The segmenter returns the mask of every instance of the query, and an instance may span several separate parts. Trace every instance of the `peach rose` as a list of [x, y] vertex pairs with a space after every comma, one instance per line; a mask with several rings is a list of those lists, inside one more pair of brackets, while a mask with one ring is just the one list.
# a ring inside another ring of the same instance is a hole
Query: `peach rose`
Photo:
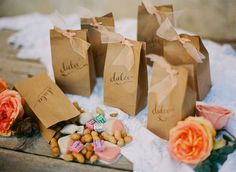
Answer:
[[7, 83], [5, 83], [7, 82], [1, 79], [0, 80], [0, 93], [7, 89], [8, 87]]
[[6, 136], [10, 136], [12, 134], [12, 130], [11, 132], [10, 128], [16, 120], [18, 117], [22, 117], [24, 113], [23, 107], [21, 101], [21, 97], [19, 93], [15, 91], [11, 90], [6, 90], [0, 93], [0, 135]]
[[184, 121], [182, 121], [178, 122], [177, 126], [171, 129], [170, 132], [168, 147], [170, 153], [174, 159], [181, 161], [185, 163], [194, 165], [199, 163], [206, 159], [210, 154], [213, 147], [213, 137], [214, 137], [216, 133], [213, 126], [212, 125], [208, 120], [202, 117], [189, 117]]
[[218, 106], [213, 106], [201, 104], [197, 104], [196, 107], [197, 111], [197, 115], [200, 116], [201, 116], [207, 119], [212, 123], [216, 130], [220, 130], [221, 129], [227, 124], [228, 120], [232, 113], [231, 111], [222, 107]]

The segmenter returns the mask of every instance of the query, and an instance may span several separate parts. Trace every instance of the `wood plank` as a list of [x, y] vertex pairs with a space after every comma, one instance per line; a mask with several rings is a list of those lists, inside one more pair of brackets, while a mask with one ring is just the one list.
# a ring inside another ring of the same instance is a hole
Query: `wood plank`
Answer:
[[[0, 137], [0, 148], [2, 148], [19, 151], [31, 154], [43, 156], [47, 157], [51, 157], [50, 151], [50, 147], [48, 143], [39, 135], [32, 138], [21, 138], [19, 139], [15, 137]], [[112, 164], [106, 164], [98, 162], [96, 165], [101, 167], [108, 168], [112, 168], [125, 171], [132, 171], [133, 167], [132, 163], [123, 156], [122, 156], [118, 161]], [[94, 166], [90, 165], [92, 169], [92, 167]], [[0, 153], [1, 155], [1, 151]]]
[[0, 148], [0, 171], [3, 172], [16, 172], [14, 171], [21, 172], [29, 171], [34, 172], [64, 172], [68, 171], [73, 172], [81, 172], [85, 171], [94, 172], [118, 172], [122, 170], [116, 169], [106, 168], [98, 166], [84, 165], [78, 163], [70, 162], [71, 163], [62, 160], [56, 159], [51, 158], [37, 155], [25, 153], [9, 150]]

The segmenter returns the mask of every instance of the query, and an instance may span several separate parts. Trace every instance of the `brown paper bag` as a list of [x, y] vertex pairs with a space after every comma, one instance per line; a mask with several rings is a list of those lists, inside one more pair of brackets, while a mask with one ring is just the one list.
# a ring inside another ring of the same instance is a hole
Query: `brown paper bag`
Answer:
[[[193, 77], [193, 65], [183, 66], [172, 66], [168, 69], [154, 62], [153, 68], [153, 72], [151, 82], [151, 87], [149, 92], [148, 101], [148, 115], [147, 128], [161, 138], [168, 139], [169, 135], [169, 130], [175, 126], [176, 126], [177, 122], [185, 118], [190, 115], [194, 115], [195, 111], [196, 96], [196, 92], [194, 88], [193, 89], [194, 84]], [[169, 74], [174, 71], [176, 72], [173, 76]], [[172, 86], [172, 78], [174, 83]]]
[[[92, 26], [93, 20], [93, 18], [81, 18], [81, 28], [84, 29], [88, 29], [88, 39], [91, 44], [93, 55], [95, 65], [96, 75], [100, 77], [103, 76], [104, 67], [107, 48], [107, 44], [102, 44], [101, 41], [101, 36], [100, 32], [97, 31], [95, 26]], [[101, 17], [95, 17], [98, 23], [104, 26], [110, 31], [114, 31], [114, 20], [112, 12]]]
[[[156, 32], [160, 25], [155, 15], [154, 14], [150, 14], [145, 7], [144, 4], [143, 4], [138, 7], [138, 21], [137, 36], [137, 40], [146, 42], [147, 48], [147, 54], [151, 54], [163, 55], [163, 39], [162, 39], [156, 35]], [[172, 11], [173, 13], [173, 9], [172, 5], [164, 5], [160, 6], [157, 6], [155, 7], [158, 11], [163, 22], [168, 16], [173, 23], [173, 16]], [[148, 64], [152, 64], [150, 60], [148, 59], [147, 58]]]
[[[133, 41], [129, 40], [133, 46], [131, 50], [133, 53], [133, 57], [134, 62], [132, 66], [129, 71], [124, 65], [114, 65], [114, 63], [117, 58], [124, 49], [124, 45], [121, 43], [112, 43], [108, 44], [104, 74], [104, 103], [107, 105], [119, 108], [130, 115], [135, 115], [145, 107], [147, 99], [147, 73], [145, 53], [145, 44], [137, 41]], [[128, 59], [128, 54], [122, 55], [123, 59]]]
[[79, 115], [80, 113], [69, 100], [54, 82], [45, 74], [40, 74], [32, 78], [20, 81], [14, 84], [14, 86], [16, 89], [23, 97], [30, 108], [38, 118], [40, 122], [39, 124], [41, 132], [44, 138], [49, 142], [55, 133], [54, 129], [50, 129], [51, 127], [60, 122], [69, 120]]
[[211, 81], [210, 70], [209, 57], [208, 53], [201, 40], [199, 36], [192, 36], [185, 34], [181, 34], [180, 37], [189, 39], [191, 44], [200, 52], [206, 57], [204, 58], [202, 63], [197, 63], [186, 50], [183, 46], [179, 41], [164, 41], [164, 56], [170, 63], [174, 65], [189, 64], [193, 64], [194, 66], [194, 71], [195, 75], [194, 77], [195, 83], [195, 87], [197, 91], [197, 100], [203, 100], [208, 93], [211, 87]]
[[[67, 30], [66, 32], [69, 34], [74, 33], [75, 35], [71, 38], [69, 38], [55, 29], [50, 31], [51, 47], [52, 61], [56, 84], [66, 93], [76, 94], [84, 96], [89, 96], [92, 92], [94, 86], [96, 82], [96, 78], [93, 59], [92, 56], [91, 49], [88, 49], [89, 44], [85, 42], [87, 42], [87, 30]], [[77, 44], [79, 52], [76, 51], [72, 48]], [[72, 38], [74, 42], [70, 42]]]

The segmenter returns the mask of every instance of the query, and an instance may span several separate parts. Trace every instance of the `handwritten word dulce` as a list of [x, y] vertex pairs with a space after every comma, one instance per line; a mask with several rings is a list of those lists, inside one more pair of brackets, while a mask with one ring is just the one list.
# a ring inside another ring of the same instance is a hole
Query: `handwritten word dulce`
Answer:
[[161, 121], [166, 121], [168, 116], [167, 115], [175, 110], [172, 108], [167, 108], [169, 109], [165, 108], [161, 107], [163, 106], [158, 107], [156, 104], [155, 106], [152, 110], [152, 114], [156, 116], [157, 116], [158, 120]]
[[39, 95], [37, 99], [35, 105], [34, 103], [34, 107], [38, 106], [36, 105], [40, 103], [47, 102], [48, 101], [48, 97], [51, 95], [54, 95], [53, 91], [51, 87], [48, 87], [44, 89]]
[[131, 82], [132, 77], [129, 75], [125, 75], [123, 72], [119, 73], [115, 72], [111, 75], [110, 80], [110, 82], [113, 83], [113, 82], [117, 84], [123, 84], [127, 82]]
[[67, 76], [76, 70], [79, 70], [83, 68], [89, 64], [85, 63], [80, 63], [74, 62], [71, 60], [68, 62], [63, 62], [61, 67], [60, 72], [62, 76]]

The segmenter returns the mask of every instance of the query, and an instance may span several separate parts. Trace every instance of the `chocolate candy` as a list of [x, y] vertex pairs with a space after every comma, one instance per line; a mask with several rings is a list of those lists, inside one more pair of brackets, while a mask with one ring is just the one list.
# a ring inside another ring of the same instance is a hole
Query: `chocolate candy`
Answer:
[[96, 152], [101, 152], [105, 150], [104, 140], [97, 140], [93, 142], [94, 150]]
[[105, 117], [103, 116], [105, 115], [99, 114], [95, 117], [95, 121], [98, 123], [105, 123], [106, 121]]
[[83, 149], [83, 144], [79, 141], [75, 141], [68, 149], [69, 151], [78, 153], [79, 152]]

